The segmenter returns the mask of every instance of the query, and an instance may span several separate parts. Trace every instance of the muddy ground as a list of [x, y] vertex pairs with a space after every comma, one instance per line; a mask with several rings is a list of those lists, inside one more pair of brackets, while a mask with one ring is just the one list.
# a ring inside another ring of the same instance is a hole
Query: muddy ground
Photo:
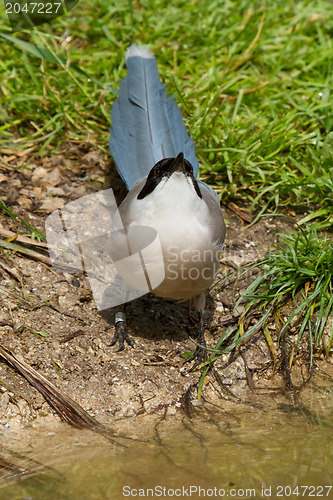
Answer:
[[[224, 409], [232, 402], [245, 404], [254, 391], [268, 398], [285, 396], [285, 379], [281, 371], [281, 353], [277, 344], [278, 361], [273, 379], [273, 361], [271, 352], [262, 336], [256, 337], [231, 360], [228, 355], [222, 356], [215, 364], [215, 370], [207, 376], [201, 401], [196, 400], [197, 385], [200, 375], [199, 371], [189, 372], [181, 355], [195, 349], [189, 336], [194, 336], [197, 327], [190, 318], [187, 303], [177, 303], [147, 295], [129, 304], [127, 315], [130, 335], [135, 339], [136, 349], [127, 346], [121, 353], [109, 345], [114, 335], [114, 310], [99, 312], [94, 304], [87, 276], [80, 274], [61, 274], [37, 259], [31, 259], [26, 255], [0, 248], [0, 343], [32, 366], [99, 420], [114, 423], [130, 419], [131, 425], [135, 427], [136, 416], [177, 415], [204, 406]], [[81, 149], [74, 144], [60, 154], [33, 161], [25, 169], [26, 155], [3, 149], [0, 165], [0, 196], [11, 209], [44, 233], [44, 221], [49, 213], [69, 202], [82, 196], [111, 186], [119, 200], [125, 193], [122, 182], [113, 170], [108, 158], [96, 150]], [[226, 246], [221, 265], [220, 278], [241, 265], [262, 256], [276, 239], [277, 233], [284, 231], [292, 224], [276, 217], [266, 218], [251, 227], [234, 212], [234, 206], [222, 207], [227, 226]], [[36, 390], [4, 361], [0, 361], [0, 419], [2, 428], [17, 430], [40, 421], [51, 425], [60, 419]], [[240, 291], [255, 275], [253, 274], [238, 283], [229, 278], [221, 288], [218, 284], [211, 291], [205, 316], [207, 346], [213, 347], [232, 319], [234, 301]], [[2, 213], [0, 220], [0, 228], [29, 235], [20, 222]], [[300, 356], [300, 364], [294, 368], [293, 374], [296, 385], [307, 379], [307, 361]], [[330, 363], [319, 352], [315, 362], [323, 374]], [[271, 333], [274, 339], [274, 324]]]

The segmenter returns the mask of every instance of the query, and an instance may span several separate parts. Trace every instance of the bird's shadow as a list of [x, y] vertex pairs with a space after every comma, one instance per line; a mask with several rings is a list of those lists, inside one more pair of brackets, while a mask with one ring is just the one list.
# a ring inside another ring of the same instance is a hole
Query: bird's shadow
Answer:
[[[165, 299], [157, 297], [152, 294], [148, 294], [131, 301], [126, 304], [126, 315], [128, 335], [133, 335], [134, 339], [140, 337], [148, 340], [169, 339], [173, 341], [184, 341], [191, 337], [195, 339], [199, 328], [199, 323], [197, 320], [197, 314], [192, 304], [190, 313], [189, 301], [177, 302], [169, 299]], [[205, 329], [210, 329], [214, 310], [214, 301], [207, 293], [207, 306], [204, 313], [204, 323]], [[120, 306], [109, 308], [99, 312], [103, 319], [113, 327], [114, 323], [115, 314], [123, 310]]]

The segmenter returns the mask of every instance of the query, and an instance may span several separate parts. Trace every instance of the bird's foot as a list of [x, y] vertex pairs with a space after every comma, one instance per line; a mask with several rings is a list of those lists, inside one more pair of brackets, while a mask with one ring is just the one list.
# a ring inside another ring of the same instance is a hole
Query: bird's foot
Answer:
[[118, 341], [119, 347], [117, 350], [117, 352], [121, 351], [125, 349], [125, 341], [129, 345], [134, 348], [135, 346], [135, 342], [127, 333], [126, 315], [122, 312], [118, 312], [115, 316], [115, 333], [110, 345], [111, 346], [115, 345]]
[[187, 363], [194, 361], [193, 365], [192, 366], [188, 371], [188, 372], [192, 372], [193, 371], [200, 365], [206, 361], [207, 359], [206, 351], [201, 347], [203, 346], [198, 346], [193, 354], [192, 354], [185, 360], [184, 364]]
[[184, 364], [190, 363], [194, 361], [193, 365], [190, 369], [189, 372], [190, 372], [194, 371], [197, 367], [203, 363], [208, 359], [206, 347], [206, 343], [204, 338], [201, 338], [200, 341], [195, 350], [185, 361]]

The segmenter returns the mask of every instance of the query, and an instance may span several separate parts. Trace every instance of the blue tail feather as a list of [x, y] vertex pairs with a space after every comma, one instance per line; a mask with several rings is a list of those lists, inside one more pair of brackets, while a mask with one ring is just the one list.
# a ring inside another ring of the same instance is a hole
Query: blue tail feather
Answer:
[[164, 158], [177, 156], [179, 152], [183, 152], [186, 159], [192, 164], [195, 176], [198, 176], [198, 165], [193, 140], [189, 137], [183, 122], [180, 110], [174, 100], [166, 97], [166, 89], [159, 79], [156, 60], [147, 48], [133, 45], [127, 51], [126, 62], [128, 74], [120, 83], [119, 98], [114, 102], [111, 113], [112, 128], [110, 130], [109, 148], [114, 159], [119, 173], [129, 190], [137, 180], [147, 176], [154, 164]]

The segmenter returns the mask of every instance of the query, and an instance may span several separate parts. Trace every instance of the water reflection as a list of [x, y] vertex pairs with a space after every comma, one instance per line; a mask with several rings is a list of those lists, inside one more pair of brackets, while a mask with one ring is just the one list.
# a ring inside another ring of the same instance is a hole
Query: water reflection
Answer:
[[[7, 484], [3, 482], [0, 491], [0, 499], [93, 500], [141, 497], [182, 497], [201, 498], [205, 497], [254, 498], [309, 498], [313, 496], [333, 498], [333, 492], [329, 488], [332, 483], [333, 457], [332, 410], [327, 408], [324, 415], [313, 408], [286, 404], [280, 410], [276, 404], [273, 408], [244, 408], [233, 415], [219, 412], [202, 413], [191, 421], [186, 417], [175, 422], [175, 418], [155, 416], [155, 421], [147, 426], [147, 417], [143, 417], [142, 424], [146, 427], [140, 436], [140, 440], [122, 441], [126, 446], [115, 446], [90, 432], [70, 431], [65, 439], [50, 448], [48, 454], [44, 451], [41, 458], [43, 465], [51, 465], [55, 468], [30, 477], [20, 476], [18, 472], [7, 470]], [[8, 483], [11, 476], [13, 483]]]

